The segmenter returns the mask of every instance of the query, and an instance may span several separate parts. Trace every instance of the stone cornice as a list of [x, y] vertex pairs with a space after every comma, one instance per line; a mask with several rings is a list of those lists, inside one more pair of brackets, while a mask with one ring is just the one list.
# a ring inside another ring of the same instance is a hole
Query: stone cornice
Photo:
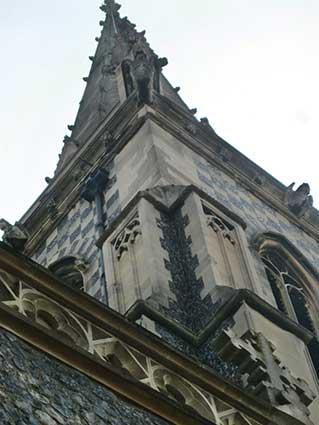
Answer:
[[86, 375], [115, 392], [125, 400], [149, 411], [168, 421], [173, 424], [182, 425], [212, 425], [211, 421], [206, 420], [193, 412], [189, 408], [185, 407], [181, 408], [178, 404], [154, 390], [124, 375], [121, 370], [117, 370], [114, 366], [110, 366], [100, 360], [95, 356], [91, 355], [85, 351], [63, 340], [52, 331], [47, 331], [42, 327], [38, 326], [29, 320], [22, 317], [11, 309], [0, 303], [0, 326], [38, 349]]
[[[45, 269], [24, 256], [16, 253], [4, 244], [0, 242], [0, 268], [44, 295], [54, 302], [70, 310], [129, 345], [180, 376], [253, 418], [261, 424], [275, 425], [300, 424], [300, 422], [268, 404], [255, 398], [211, 370], [203, 367], [144, 329], [133, 324], [119, 314], [92, 298], [65, 285]], [[64, 340], [55, 339], [54, 333], [50, 334], [43, 328], [35, 325], [28, 319], [6, 306], [2, 304], [0, 310], [0, 325], [14, 334], [53, 356], [86, 374], [131, 401], [176, 424], [207, 424], [205, 420], [201, 421], [186, 408], [184, 412], [179, 406], [163, 398], [156, 392], [157, 403], [149, 387], [134, 386], [132, 382], [128, 377], [117, 373], [116, 368], [107, 367], [82, 350], [67, 344]]]
[[[106, 166], [123, 147], [129, 142], [146, 120], [152, 120], [206, 160], [230, 176], [268, 205], [278, 211], [292, 223], [319, 242], [319, 231], [318, 227], [319, 219], [319, 212], [312, 208], [312, 216], [318, 218], [314, 221], [297, 218], [284, 204], [285, 186], [243, 155], [217, 135], [214, 131], [206, 128], [190, 114], [176, 104], [161, 96], [157, 95], [153, 105], [137, 108], [135, 98], [131, 97], [117, 110], [111, 113], [82, 147], [74, 158], [57, 176], [52, 183], [42, 194], [21, 220], [31, 235], [30, 240], [26, 248], [26, 253], [31, 254], [38, 245], [62, 217], [70, 210], [77, 198], [80, 186], [90, 172], [98, 166]], [[50, 200], [56, 198], [59, 216], [53, 220], [49, 218], [45, 206]], [[114, 138], [113, 142], [109, 144], [107, 149], [101, 146], [100, 136], [107, 131], [111, 132]], [[74, 180], [74, 174], [83, 168], [83, 160], [92, 163], [93, 167], [88, 167], [82, 174], [79, 181]], [[197, 130], [196, 135], [189, 133], [185, 127], [189, 121]], [[254, 180], [257, 175], [264, 181], [263, 185], [257, 184]], [[225, 161], [225, 150], [231, 154], [231, 159]]]
[[[167, 99], [162, 97], [157, 98], [159, 105], [155, 108], [155, 114], [152, 114], [152, 118], [155, 122], [204, 158], [209, 162], [213, 164], [230, 176], [268, 205], [277, 210], [291, 222], [308, 234], [313, 237], [319, 242], [319, 211], [314, 208], [311, 211], [311, 219], [299, 218], [294, 215], [287, 207], [284, 202], [286, 187], [272, 176], [233, 147], [219, 136], [212, 130], [207, 129], [193, 117], [191, 117], [175, 104]], [[197, 132], [195, 135], [186, 130], [186, 124], [190, 119]], [[260, 177], [264, 182], [262, 185], [257, 183], [256, 177]], [[227, 157], [229, 153], [232, 157]]]
[[280, 328], [293, 334], [300, 339], [307, 345], [315, 337], [312, 333], [302, 326], [285, 315], [258, 296], [249, 290], [244, 289], [235, 290], [233, 295], [221, 308], [201, 332], [195, 334], [190, 330], [185, 328], [175, 321], [171, 320], [157, 310], [151, 305], [145, 301], [139, 301], [132, 306], [125, 315], [131, 320], [135, 321], [142, 317], [143, 315], [173, 331], [173, 333], [178, 335], [195, 346], [200, 346], [211, 337], [225, 320], [233, 315], [240, 307], [244, 302], [251, 308], [265, 317]]
[[138, 192], [125, 207], [121, 212], [117, 218], [112, 222], [98, 240], [96, 244], [99, 248], [102, 248], [103, 243], [114, 230], [127, 214], [136, 206], [140, 199], [145, 198], [159, 209], [164, 211], [169, 212], [175, 209], [178, 205], [182, 204], [189, 195], [193, 192], [197, 193], [201, 198], [207, 201], [212, 205], [216, 207], [220, 211], [221, 211], [238, 224], [244, 229], [247, 227], [245, 221], [239, 216], [228, 209], [206, 193], [194, 185], [190, 185], [186, 186], [179, 186], [182, 190], [180, 195], [173, 204], [168, 207], [152, 195], [152, 189]]

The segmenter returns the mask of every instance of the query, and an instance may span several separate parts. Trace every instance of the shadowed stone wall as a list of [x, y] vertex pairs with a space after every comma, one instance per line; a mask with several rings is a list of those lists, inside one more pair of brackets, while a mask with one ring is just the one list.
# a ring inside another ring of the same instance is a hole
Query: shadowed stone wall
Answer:
[[0, 329], [0, 425], [143, 425], [168, 425], [168, 423], [150, 414], [132, 406], [116, 397], [113, 393], [80, 373], [40, 352], [34, 349], [9, 333]]

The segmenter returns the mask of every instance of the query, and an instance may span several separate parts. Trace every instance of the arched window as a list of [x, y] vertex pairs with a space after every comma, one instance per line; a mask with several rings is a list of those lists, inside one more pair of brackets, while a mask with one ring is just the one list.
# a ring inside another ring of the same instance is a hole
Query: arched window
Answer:
[[57, 261], [49, 266], [49, 270], [52, 272], [66, 284], [75, 289], [84, 291], [84, 281], [83, 276], [81, 270], [82, 261], [77, 259], [74, 257], [66, 257]]
[[316, 373], [319, 379], [319, 345], [318, 306], [319, 302], [318, 293], [318, 278], [317, 274], [301, 253], [296, 250], [285, 238], [279, 235], [271, 234], [266, 234], [259, 242], [258, 248], [278, 309], [295, 321], [313, 333], [314, 337], [308, 346], [309, 351]]

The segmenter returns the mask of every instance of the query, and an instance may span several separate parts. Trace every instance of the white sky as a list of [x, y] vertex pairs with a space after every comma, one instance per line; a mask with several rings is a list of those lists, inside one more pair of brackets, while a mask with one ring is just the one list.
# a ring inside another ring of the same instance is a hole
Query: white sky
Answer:
[[[139, 30], [146, 29], [149, 42], [158, 55], [168, 57], [169, 63], [164, 72], [173, 85], [183, 87], [180, 93], [189, 106], [198, 108], [198, 117], [207, 116], [218, 134], [287, 186], [293, 181], [310, 183], [316, 206], [319, 207], [318, 167], [319, 58], [318, 54], [319, 34], [319, 0], [166, 0], [122, 0], [121, 14], [137, 24]], [[88, 75], [90, 64], [88, 56], [94, 54], [96, 44], [94, 39], [100, 32], [99, 20], [104, 19], [97, 0], [56, 0], [52, 1], [34, 0], [11, 0], [1, 3], [0, 16], [1, 58], [0, 77], [0, 147], [0, 216], [12, 222], [20, 218], [25, 211], [45, 187], [44, 178], [53, 174], [64, 135], [68, 134], [67, 125], [73, 123], [85, 84], [81, 78]]]

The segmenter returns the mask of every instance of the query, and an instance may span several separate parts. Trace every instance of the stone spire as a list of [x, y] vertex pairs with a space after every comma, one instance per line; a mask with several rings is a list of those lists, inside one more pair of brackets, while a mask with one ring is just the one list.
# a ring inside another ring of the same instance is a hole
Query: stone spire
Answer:
[[168, 63], [166, 58], [159, 58], [150, 47], [145, 37], [145, 31], [140, 32], [136, 31], [136, 25], [130, 22], [127, 17], [121, 18], [119, 12], [121, 6], [113, 0], [105, 0], [100, 8], [105, 14], [105, 18], [99, 22], [102, 28], [100, 36], [95, 38], [98, 43], [95, 55], [89, 57], [92, 65], [88, 76], [83, 78], [86, 85], [74, 125], [67, 126], [72, 134], [64, 138], [64, 145], [56, 171], [57, 174], [69, 160], [75, 155], [77, 150], [83, 145], [98, 126], [114, 109], [126, 101], [133, 93], [137, 93], [137, 106], [141, 103], [151, 103], [153, 91], [165, 96], [187, 110], [187, 106], [177, 94], [178, 90], [173, 88], [162, 74], [162, 68]]

